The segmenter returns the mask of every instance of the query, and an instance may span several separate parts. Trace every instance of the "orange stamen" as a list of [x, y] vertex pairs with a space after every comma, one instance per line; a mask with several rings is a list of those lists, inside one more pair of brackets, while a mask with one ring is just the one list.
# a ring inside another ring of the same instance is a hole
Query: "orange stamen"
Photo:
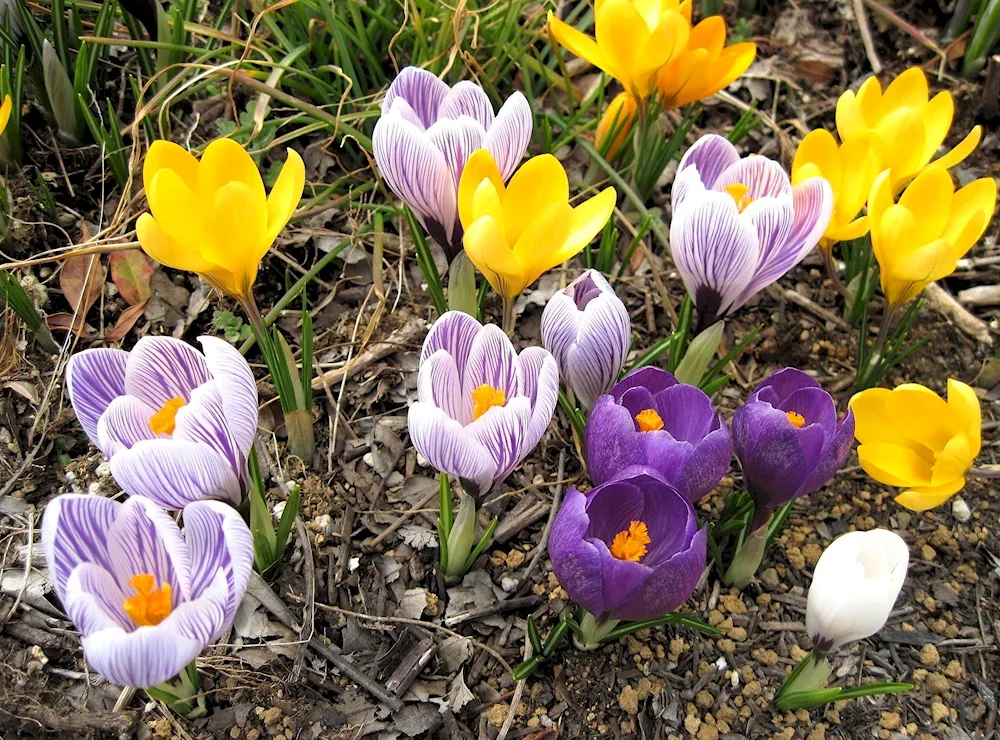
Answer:
[[506, 402], [505, 392], [501, 388], [496, 388], [487, 384], [483, 384], [472, 391], [472, 399], [474, 403], [473, 418], [475, 420], [479, 418], [491, 408], [495, 406], [504, 406]]
[[631, 522], [628, 529], [620, 532], [615, 536], [610, 548], [611, 555], [617, 559], [638, 562], [646, 553], [651, 540], [649, 536], [647, 526], [644, 522], [636, 520]]
[[133, 576], [129, 581], [129, 585], [136, 589], [137, 594], [124, 600], [123, 606], [125, 613], [139, 626], [156, 626], [172, 612], [171, 591], [170, 583], [164, 583], [158, 590], [154, 575], [145, 573]]
[[734, 183], [723, 188], [734, 200], [740, 213], [741, 213], [755, 200], [749, 196], [750, 188], [744, 184], [740, 183]]
[[174, 397], [165, 402], [161, 408], [150, 418], [149, 424], [152, 431], [157, 434], [164, 434], [168, 435], [173, 434], [175, 427], [175, 421], [176, 415], [179, 409], [186, 405], [186, 401], [181, 397]]
[[659, 431], [663, 429], [664, 424], [662, 419], [655, 409], [645, 409], [638, 414], [635, 418], [641, 432]]
[[790, 423], [796, 428], [801, 428], [806, 425], [806, 421], [804, 416], [794, 411], [787, 411], [786, 415]]

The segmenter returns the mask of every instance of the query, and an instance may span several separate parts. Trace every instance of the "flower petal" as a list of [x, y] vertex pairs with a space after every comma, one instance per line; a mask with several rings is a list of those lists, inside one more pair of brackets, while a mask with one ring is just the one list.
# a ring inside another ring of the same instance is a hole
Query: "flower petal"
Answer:
[[465, 433], [473, 438], [488, 451], [496, 466], [495, 481], [499, 483], [524, 459], [530, 450], [525, 444], [532, 413], [529, 400], [521, 395], [508, 401], [505, 406], [494, 406], [465, 429]]
[[113, 500], [92, 495], [70, 493], [55, 497], [45, 507], [41, 525], [41, 542], [47, 561], [49, 576], [61, 600], [65, 600], [66, 584], [71, 574], [81, 563], [92, 563], [112, 573], [112, 562], [108, 554], [106, 544], [112, 525], [121, 512], [122, 504]]
[[587, 418], [585, 429], [584, 448], [588, 474], [595, 485], [600, 485], [617, 477], [624, 471], [631, 467], [643, 464], [645, 459], [641, 454], [638, 444], [638, 437], [632, 415], [629, 410], [617, 404], [611, 395], [606, 395], [597, 399]]
[[279, 234], [285, 227], [292, 216], [301, 199], [305, 182], [305, 173], [304, 164], [300, 156], [295, 150], [288, 148], [286, 160], [267, 198], [267, 235], [264, 240], [268, 245], [272, 244]]
[[159, 409], [169, 400], [179, 397], [189, 402], [193, 390], [211, 378], [204, 356], [185, 342], [170, 337], [156, 336], [145, 336], [137, 342], [130, 354], [125, 373], [124, 386], [127, 393], [140, 399], [155, 409]]
[[129, 632], [118, 629], [106, 629], [82, 637], [81, 643], [88, 661], [94, 669], [112, 683], [139, 688], [148, 688], [176, 677], [182, 669], [199, 655], [205, 645], [182, 635], [170, 627], [175, 620], [168, 619], [154, 627], [145, 627]]
[[[248, 202], [259, 208], [266, 205], [266, 197], [263, 181], [257, 166], [253, 159], [239, 143], [230, 138], [220, 138], [212, 141], [205, 149], [200, 161], [198, 173], [199, 193], [203, 203], [211, 203], [217, 196], [218, 192], [228, 185], [238, 183], [245, 187], [248, 195]], [[265, 209], [261, 216], [267, 213]]]
[[226, 424], [238, 450], [246, 457], [249, 453], [256, 435], [258, 420], [258, 395], [255, 380], [249, 365], [240, 352], [227, 341], [212, 336], [200, 336], [198, 340], [203, 349], [206, 364], [220, 394], [224, 410]]
[[569, 199], [569, 189], [567, 175], [561, 163], [551, 154], [543, 154], [530, 159], [517, 170], [507, 186], [503, 199], [504, 223], [506, 239], [509, 244], [516, 244], [532, 222], [540, 214], [553, 204], [567, 204]]
[[150, 419], [158, 411], [136, 397], [124, 395], [114, 399], [100, 419], [98, 426], [99, 447], [109, 458], [114, 456], [118, 451], [132, 447], [136, 442], [162, 437], [151, 430]]
[[466, 115], [454, 120], [445, 118], [438, 121], [427, 130], [426, 135], [432, 144], [439, 149], [444, 156], [453, 179], [456, 192], [465, 165], [471, 154], [482, 147], [486, 134], [481, 124]]
[[463, 376], [474, 341], [484, 327], [481, 323], [469, 314], [459, 311], [447, 311], [433, 324], [426, 337], [422, 348], [420, 360], [421, 364], [437, 352], [443, 349], [454, 358], [459, 376]]
[[255, 282], [260, 262], [270, 247], [273, 240], [268, 240], [268, 216], [266, 200], [243, 182], [233, 180], [215, 191], [211, 206], [212, 217], [203, 226], [205, 239], [202, 250], [204, 258], [230, 273], [235, 282], [225, 287], [226, 291], [236, 296], [241, 296], [247, 293]]
[[66, 369], [66, 384], [71, 403], [83, 429], [91, 440], [97, 445], [99, 419], [114, 399], [125, 394], [125, 377], [129, 354], [123, 350], [99, 348], [86, 350], [71, 356]]
[[148, 194], [151, 189], [151, 184], [156, 174], [164, 170], [172, 170], [193, 193], [198, 191], [198, 179], [199, 163], [196, 157], [178, 144], [162, 139], [153, 142], [148, 148], [143, 164], [143, 185]]
[[553, 523], [548, 545], [553, 572], [571, 598], [592, 614], [601, 614], [604, 610], [603, 604], [601, 559], [596, 547], [584, 539], [590, 523], [586, 510], [586, 497], [575, 488], [569, 488]]
[[489, 97], [480, 86], [470, 80], [462, 80], [449, 90], [443, 99], [437, 113], [437, 123], [444, 119], [457, 119], [461, 116], [466, 116], [479, 123], [483, 130], [489, 130], [494, 120], [494, 109]]
[[417, 402], [410, 405], [408, 416], [408, 427], [412, 443], [419, 454], [426, 458], [431, 465], [438, 470], [475, 483], [482, 495], [492, 487], [497, 470], [496, 464], [488, 450], [468, 433], [463, 425], [451, 418], [442, 410], [428, 403]]
[[489, 151], [496, 163], [504, 180], [511, 178], [520, 163], [529, 145], [533, 127], [533, 118], [531, 109], [525, 96], [516, 90], [505, 102], [498, 112], [494, 121], [488, 128], [483, 147]]
[[174, 440], [195, 442], [218, 454], [227, 461], [234, 474], [242, 481], [247, 481], [246, 466], [246, 455], [231, 432], [227, 421], [222, 394], [215, 381], [211, 380], [194, 390], [190, 402], [178, 410], [175, 418], [176, 426], [173, 436]]
[[[678, 174], [692, 166], [696, 168], [699, 178], [706, 188], [714, 188], [716, 182], [722, 173], [740, 161], [740, 156], [734, 145], [724, 137], [714, 134], [706, 134], [698, 139], [687, 151], [682, 158], [678, 170]], [[678, 205], [675, 194], [674, 209]]]
[[446, 350], [441, 349], [421, 364], [418, 374], [418, 399], [422, 402], [431, 404], [443, 410], [450, 418], [454, 419], [464, 426], [472, 422], [473, 404], [471, 396], [465, 393], [461, 381], [454, 358]]
[[154, 576], [157, 585], [170, 584], [172, 591], [172, 605], [175, 609], [178, 604], [189, 599], [191, 594], [191, 565], [188, 548], [177, 524], [162, 508], [147, 499], [135, 498], [127, 499], [109, 530], [106, 546], [114, 574], [120, 588], [129, 595], [133, 595], [128, 582], [134, 575], [149, 574]]
[[439, 110], [450, 90], [449, 86], [429, 71], [411, 66], [403, 68], [390, 85], [382, 104], [383, 112], [391, 109], [395, 99], [403, 98], [417, 114], [423, 123], [425, 129], [430, 127], [439, 117]]
[[740, 184], [749, 188], [748, 196], [754, 200], [766, 197], [779, 197], [790, 193], [791, 187], [788, 176], [779, 163], [764, 156], [750, 156], [740, 160], [723, 171], [714, 182], [711, 189], [722, 192], [729, 185]]
[[538, 347], [528, 347], [517, 356], [522, 378], [521, 393], [528, 398], [531, 406], [531, 415], [527, 431], [524, 438], [524, 455], [528, 454], [537, 445], [550, 423], [558, 399], [559, 381], [558, 365], [550, 353], [545, 349]]
[[478, 333], [473, 342], [465, 372], [462, 377], [463, 395], [471, 398], [471, 394], [483, 384], [503, 391], [508, 401], [521, 393], [522, 383], [521, 372], [516, 353], [508, 336], [496, 325], [488, 324]]
[[616, 382], [624, 366], [631, 341], [631, 322], [627, 309], [614, 293], [601, 295], [590, 301], [583, 313], [577, 342], [570, 348], [565, 375], [568, 383], [584, 408], [590, 408], [598, 397], [606, 393]]
[[60, 598], [71, 621], [84, 636], [107, 628], [117, 628], [131, 631], [135, 626], [125, 613], [123, 607], [126, 597], [112, 574], [95, 563], [82, 563], [72, 571], [67, 582], [65, 592]]
[[575, 55], [613, 76], [619, 78], [617, 69], [602, 47], [592, 38], [559, 19], [550, 11], [548, 15], [548, 28], [557, 41]]

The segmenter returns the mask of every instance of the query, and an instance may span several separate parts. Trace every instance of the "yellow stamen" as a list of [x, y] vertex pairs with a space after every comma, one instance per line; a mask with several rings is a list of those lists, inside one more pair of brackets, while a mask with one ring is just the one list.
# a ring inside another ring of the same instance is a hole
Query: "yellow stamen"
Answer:
[[171, 587], [169, 583], [164, 583], [158, 590], [154, 575], [145, 573], [133, 576], [129, 581], [129, 585], [136, 589], [137, 594], [124, 600], [123, 606], [125, 613], [139, 626], [155, 626], [164, 620], [172, 611], [171, 598]]
[[152, 431], [157, 434], [164, 434], [168, 435], [173, 434], [175, 427], [175, 418], [177, 413], [180, 408], [186, 405], [186, 401], [181, 397], [174, 397], [165, 402], [161, 408], [150, 418], [149, 424]]
[[491, 408], [495, 406], [504, 406], [506, 402], [505, 392], [501, 388], [496, 388], [487, 384], [483, 384], [472, 391], [472, 399], [474, 403], [473, 418], [475, 420], [479, 418]]
[[744, 184], [740, 183], [734, 183], [723, 188], [734, 200], [740, 213], [741, 213], [755, 200], [749, 196], [750, 188]]
[[616, 535], [610, 547], [611, 555], [617, 559], [638, 562], [646, 553], [651, 540], [649, 536], [647, 526], [644, 522], [636, 520], [631, 522], [627, 530], [623, 530]]
[[662, 419], [656, 410], [650, 408], [641, 411], [635, 418], [641, 432], [657, 431], [663, 429], [664, 424]]
[[806, 421], [804, 416], [794, 411], [787, 411], [786, 415], [790, 423], [796, 428], [801, 428], [806, 425]]

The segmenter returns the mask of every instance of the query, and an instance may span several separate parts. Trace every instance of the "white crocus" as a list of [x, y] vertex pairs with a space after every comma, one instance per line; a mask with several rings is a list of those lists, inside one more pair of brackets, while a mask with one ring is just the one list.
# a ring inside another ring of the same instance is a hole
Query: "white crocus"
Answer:
[[888, 617], [904, 582], [908, 566], [908, 549], [902, 538], [887, 529], [878, 529], [865, 532], [850, 532], [836, 539], [823, 553], [816, 566], [807, 601], [806, 628], [817, 652], [826, 653], [848, 643], [871, 636], [881, 629]]

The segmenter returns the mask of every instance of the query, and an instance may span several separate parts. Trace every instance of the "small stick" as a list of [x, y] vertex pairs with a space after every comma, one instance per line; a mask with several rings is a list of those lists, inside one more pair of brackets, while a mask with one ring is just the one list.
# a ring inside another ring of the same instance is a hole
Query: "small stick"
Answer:
[[341, 529], [341, 541], [336, 568], [334, 575], [335, 582], [339, 584], [348, 568], [351, 546], [351, 536], [355, 513], [354, 507], [348, 504], [344, 513]]
[[350, 362], [341, 367], [328, 371], [313, 379], [312, 387], [317, 388], [339, 382], [343, 379], [348, 378], [377, 361], [414, 342], [416, 338], [425, 328], [425, 323], [421, 320], [413, 320], [406, 325], [389, 336], [387, 340], [373, 344], [367, 349], [359, 354]]
[[444, 622], [446, 626], [454, 627], [466, 622], [501, 613], [505, 611], [527, 607], [534, 607], [540, 605], [542, 598], [534, 595], [503, 600], [489, 606], [465, 611], [446, 618]]
[[792, 289], [785, 289], [782, 294], [785, 299], [805, 309], [819, 318], [832, 323], [840, 328], [845, 329], [849, 328], [847, 324], [841, 317], [817, 304], [807, 297]]
[[[303, 607], [301, 628], [299, 632], [299, 640], [303, 643], [307, 643], [313, 635], [314, 629], [315, 601], [315, 568], [313, 556], [308, 536], [300, 516], [296, 516], [295, 522], [297, 533], [303, 548], [303, 573], [305, 584], [306, 599]], [[299, 681], [307, 653], [306, 649], [300, 649], [295, 659], [290, 675], [290, 680], [293, 684]]]
[[382, 702], [386, 704], [394, 711], [399, 711], [403, 706], [402, 701], [391, 693], [381, 684], [371, 678], [352, 661], [346, 657], [335, 652], [331, 648], [324, 644], [318, 636], [314, 636], [308, 643], [308, 646], [336, 667], [338, 671], [363, 688]]
[[862, 0], [852, 0], [855, 17], [858, 24], [866, 54], [873, 71], [877, 76], [882, 70], [882, 65], [876, 53], [864, 6]]
[[436, 487], [431, 491], [415, 505], [405, 512], [394, 522], [382, 532], [374, 538], [370, 540], [366, 540], [362, 545], [363, 550], [369, 551], [375, 548], [406, 521], [411, 516], [426, 507], [432, 500], [438, 496], [438, 491]]
[[[527, 677], [517, 682], [511, 704], [499, 733], [497, 740], [505, 740], [508, 733], [521, 700], [522, 693], [526, 684]], [[532, 646], [527, 633], [525, 636], [525, 647], [524, 660], [529, 660], [532, 656]]]

